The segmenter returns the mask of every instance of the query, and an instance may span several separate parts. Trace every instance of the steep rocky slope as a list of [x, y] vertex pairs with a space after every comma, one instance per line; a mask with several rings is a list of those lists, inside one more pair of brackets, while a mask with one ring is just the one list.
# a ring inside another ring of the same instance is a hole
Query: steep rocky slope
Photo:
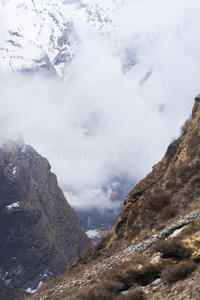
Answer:
[[125, 205], [120, 214], [114, 233], [105, 235], [94, 250], [86, 249], [82, 256], [68, 269], [66, 275], [44, 287], [29, 299], [76, 300], [80, 299], [89, 300], [115, 300], [176, 299], [184, 299], [198, 300], [200, 293], [199, 287], [200, 261], [200, 200], [199, 148], [200, 136], [199, 131], [200, 109], [200, 97], [196, 97], [192, 115], [181, 128], [182, 132], [180, 137], [170, 145], [163, 159], [154, 167], [152, 172], [131, 191], [125, 201]]
[[170, 221], [174, 218], [179, 217], [191, 211], [200, 206], [200, 118], [200, 96], [195, 98], [195, 104], [193, 108], [192, 115], [181, 128], [181, 136], [170, 144], [165, 155], [161, 161], [153, 167], [153, 171], [149, 174], [135, 186], [126, 198], [124, 207], [121, 212], [116, 227], [117, 235], [126, 239], [131, 239], [135, 237], [142, 231], [149, 231], [156, 228], [163, 227], [166, 222]]
[[[199, 277], [200, 267], [198, 264], [200, 259], [200, 252], [195, 250], [193, 257], [196, 261], [197, 265], [193, 265], [192, 260], [188, 260], [192, 267], [191, 272], [184, 274], [182, 279], [180, 275], [181, 281], [175, 280], [169, 285], [165, 283], [161, 280], [160, 275], [168, 264], [171, 269], [179, 263], [161, 258], [161, 253], [156, 253], [152, 254], [155, 250], [155, 246], [162, 240], [175, 242], [180, 239], [181, 231], [183, 240], [189, 236], [188, 240], [193, 241], [194, 244], [197, 243], [194, 249], [198, 249], [200, 233], [200, 228], [199, 224], [200, 216], [200, 210], [196, 210], [178, 221], [170, 224], [163, 229], [152, 234], [147, 238], [133, 244], [120, 250], [117, 250], [106, 258], [101, 257], [100, 259], [86, 264], [82, 264], [76, 268], [67, 272], [65, 276], [49, 284], [28, 299], [34, 300], [55, 299], [76, 300], [80, 299], [91, 300], [110, 300], [114, 299], [125, 300], [169, 299], [169, 294], [171, 299], [190, 299], [197, 300], [199, 293]], [[128, 294], [135, 289], [139, 291], [143, 291], [139, 298], [139, 293], [128, 297]], [[172, 278], [173, 270], [168, 277]], [[186, 275], [190, 275], [194, 271], [191, 278]], [[185, 263], [184, 259], [179, 264]]]
[[23, 291], [25, 290], [30, 291], [36, 289], [39, 283], [54, 278], [65, 271], [68, 263], [77, 255], [77, 252], [86, 238], [83, 230], [80, 226], [80, 219], [68, 203], [65, 198], [61, 190], [58, 186], [56, 176], [50, 170], [50, 166], [47, 160], [39, 155], [31, 146], [25, 145], [22, 138], [18, 136], [1, 144], [0, 151], [0, 278], [8, 287]]

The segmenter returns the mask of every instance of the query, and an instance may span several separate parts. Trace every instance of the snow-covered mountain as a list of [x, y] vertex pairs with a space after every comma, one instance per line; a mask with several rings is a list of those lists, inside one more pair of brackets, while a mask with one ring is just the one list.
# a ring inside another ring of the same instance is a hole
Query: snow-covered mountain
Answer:
[[1, 46], [0, 57], [0, 66], [7, 69], [10, 68], [14, 71], [38, 70], [43, 68], [53, 70], [61, 77], [65, 76], [66, 72], [66, 67], [71, 62], [78, 44], [78, 39], [75, 32], [73, 24], [70, 20], [66, 20], [62, 14], [62, 1], [61, 3], [53, 1], [34, 1], [30, 0], [26, 1], [8, 1], [2, 1], [2, 11], [6, 21], [5, 36], [5, 44]]
[[[28, 71], [46, 69], [58, 74], [62, 78], [67, 78], [69, 73], [69, 67], [78, 50], [82, 40], [82, 33], [85, 32], [95, 39], [98, 33], [109, 44], [110, 52], [120, 59], [124, 72], [129, 71], [134, 65], [133, 78], [141, 87], [156, 71], [157, 65], [154, 55], [156, 56], [156, 47], [162, 47], [167, 50], [168, 44], [166, 43], [171, 42], [171, 49], [172, 53], [168, 51], [164, 52], [162, 59], [170, 60], [173, 52], [176, 55], [177, 48], [182, 44], [183, 53], [194, 55], [198, 61], [199, 56], [193, 49], [193, 41], [189, 39], [189, 35], [193, 36], [195, 27], [198, 26], [196, 18], [191, 25], [191, 16], [193, 12], [190, 8], [186, 14], [187, 3], [178, 9], [179, 3], [175, 4], [170, 3], [156, 6], [156, 0], [152, 0], [149, 4], [145, 1], [137, 2], [139, 1], [109, 0], [51, 0], [53, 1], [41, 0], [0, 0], [1, 33], [0, 44], [0, 67], [4, 69], [10, 69], [13, 71]], [[156, 80], [158, 80], [158, 87], [166, 85], [166, 82], [157, 78], [159, 74], [155, 74]], [[147, 54], [152, 56], [151, 60], [147, 61]], [[156, 7], [156, 9], [149, 13], [152, 7]], [[161, 17], [165, 8], [165, 16]], [[171, 24], [167, 23], [171, 20]]]
[[13, 71], [32, 71], [46, 69], [58, 74], [58, 76], [63, 78], [67, 77], [67, 70], [75, 55], [80, 41], [74, 26], [74, 22], [78, 24], [88, 24], [90, 28], [94, 28], [105, 35], [109, 35], [110, 29], [114, 23], [113, 19], [119, 4], [109, 9], [105, 4], [101, 7], [96, 3], [92, 1], [61, 1], [55, 0], [51, 1], [31, 0], [24, 1], [20, 0], [13, 1], [11, 0], [1, 0], [1, 18], [3, 18], [4, 28], [4, 41], [0, 46], [0, 68], [9, 69]]

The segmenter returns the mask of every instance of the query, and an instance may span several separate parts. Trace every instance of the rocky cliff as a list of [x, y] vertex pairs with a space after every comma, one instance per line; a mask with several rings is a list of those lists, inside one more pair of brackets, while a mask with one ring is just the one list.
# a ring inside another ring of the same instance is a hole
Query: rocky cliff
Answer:
[[68, 203], [65, 198], [61, 190], [58, 186], [56, 176], [50, 170], [50, 165], [47, 160], [37, 153], [31, 146], [25, 145], [22, 138], [18, 136], [0, 145], [0, 279], [10, 288], [23, 291], [25, 290], [30, 291], [36, 289], [40, 283], [48, 280], [57, 276], [65, 271], [68, 263], [77, 255], [77, 252], [86, 238], [83, 230], [80, 225], [80, 219]]
[[152, 171], [131, 190], [124, 202], [124, 207], [121, 212], [116, 227], [117, 235], [126, 239], [132, 239], [142, 232], [145, 232], [161, 228], [167, 223], [172, 221], [175, 218], [190, 212], [200, 207], [200, 119], [200, 96], [196, 97], [191, 117], [185, 123], [181, 129], [180, 137], [172, 142], [169, 146], [162, 160], [154, 166]]

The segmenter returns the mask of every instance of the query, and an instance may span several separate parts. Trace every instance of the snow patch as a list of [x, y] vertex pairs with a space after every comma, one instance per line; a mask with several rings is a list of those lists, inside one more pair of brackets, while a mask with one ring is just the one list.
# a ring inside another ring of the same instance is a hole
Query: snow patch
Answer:
[[16, 176], [17, 167], [16, 165], [13, 169], [12, 174], [15, 179]]
[[158, 260], [161, 256], [160, 255], [156, 255], [156, 256], [152, 258], [151, 262]]
[[87, 236], [92, 239], [96, 237], [99, 238], [100, 238], [100, 233], [98, 229], [93, 229], [95, 230], [90, 230], [86, 231]]
[[147, 288], [153, 285], [156, 285], [160, 283], [161, 282], [161, 278], [159, 278], [153, 281], [153, 282], [143, 288]]
[[183, 227], [174, 231], [168, 238], [176, 237], [179, 233], [180, 235], [180, 233], [186, 226]]
[[48, 269], [47, 268], [43, 276], [44, 278], [50, 275], [53, 275], [52, 272], [48, 271], [50, 270]]
[[33, 291], [30, 287], [25, 290], [27, 293], [32, 293], [30, 294], [37, 292], [37, 290], [41, 287], [43, 282], [41, 281], [40, 281], [37, 288], [34, 290]]
[[19, 203], [21, 202], [16, 202], [10, 205], [6, 206], [7, 210], [8, 211], [14, 208], [18, 208], [19, 207]]
[[159, 278], [155, 280], [150, 284], [155, 285], [156, 285], [160, 283], [161, 282], [161, 278]]
[[23, 153], [25, 153], [26, 149], [26, 145], [24, 145], [23, 149], [20, 151]]

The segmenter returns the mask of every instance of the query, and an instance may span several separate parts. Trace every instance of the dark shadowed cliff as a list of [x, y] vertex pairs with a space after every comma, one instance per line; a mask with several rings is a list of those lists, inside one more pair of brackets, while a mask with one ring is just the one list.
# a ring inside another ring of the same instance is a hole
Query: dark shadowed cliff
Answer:
[[68, 203], [65, 198], [61, 190], [58, 186], [56, 176], [50, 170], [50, 166], [47, 160], [41, 156], [31, 147], [25, 144], [22, 138], [16, 137], [0, 145], [0, 253], [0, 278], [7, 287], [19, 290], [33, 290], [37, 288], [39, 283], [54, 278], [65, 271], [68, 264], [77, 254], [77, 252], [86, 238], [83, 230], [80, 225], [80, 219]]

